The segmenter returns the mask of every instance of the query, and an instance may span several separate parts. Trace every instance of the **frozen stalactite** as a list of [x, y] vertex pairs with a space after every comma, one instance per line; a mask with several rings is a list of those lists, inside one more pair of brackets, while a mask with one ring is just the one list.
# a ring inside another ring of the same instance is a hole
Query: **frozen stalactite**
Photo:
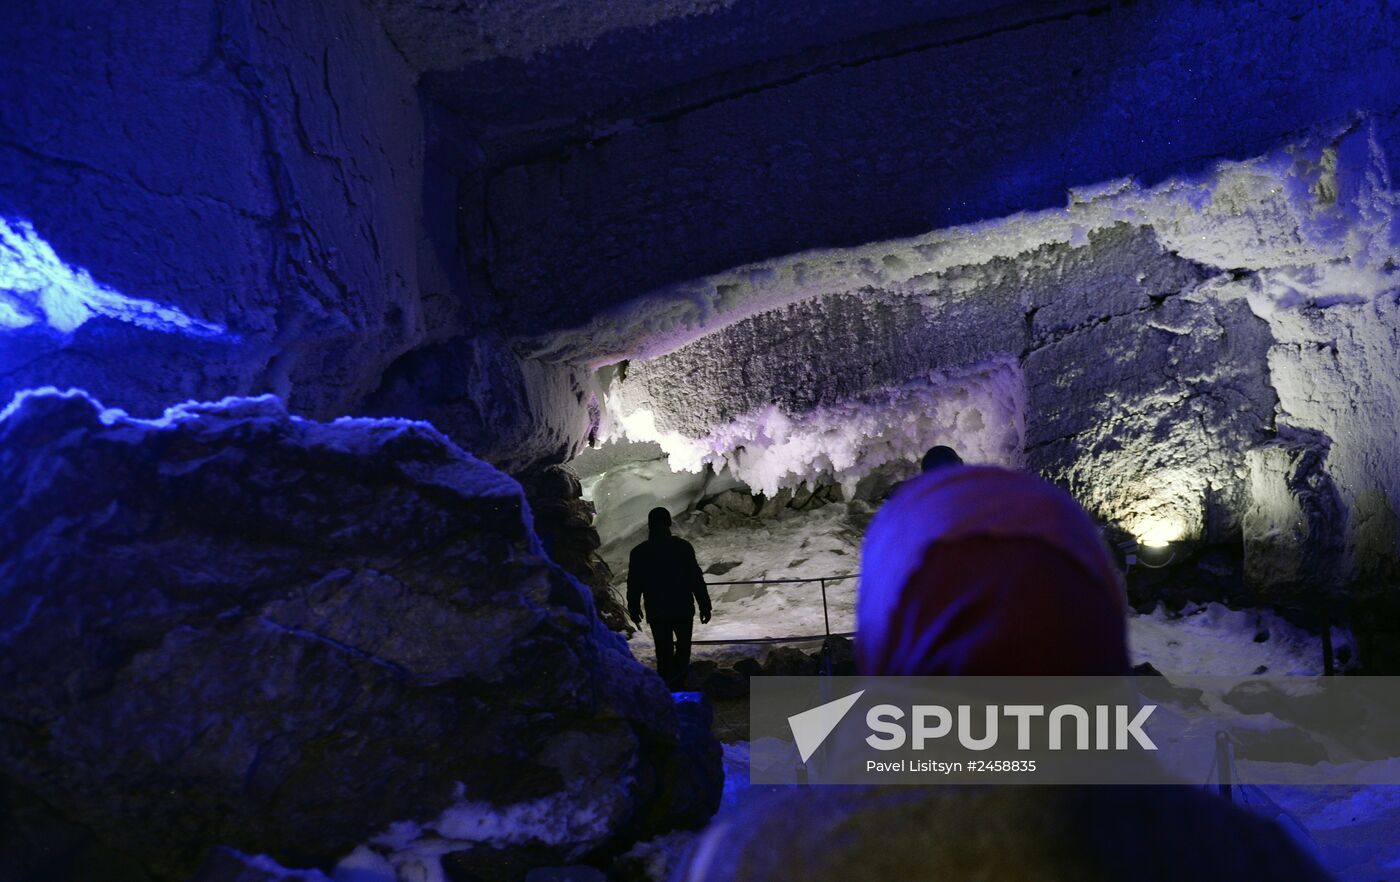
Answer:
[[[858, 396], [796, 413], [787, 413], [775, 405], [744, 413], [696, 438], [658, 428], [655, 414], [644, 407], [617, 413], [613, 428], [631, 440], [654, 440], [667, 452], [672, 469], [699, 472], [708, 464], [718, 470], [727, 466], [731, 474], [757, 491], [772, 495], [782, 488], [826, 478], [850, 485], [889, 462], [917, 460], [929, 446], [942, 443], [955, 445], [969, 461], [1020, 464], [1024, 431], [1024, 381], [1013, 360], [999, 359], [955, 371], [935, 372], [901, 385], [869, 390]], [[621, 391], [608, 401], [628, 402], [628, 393]]]

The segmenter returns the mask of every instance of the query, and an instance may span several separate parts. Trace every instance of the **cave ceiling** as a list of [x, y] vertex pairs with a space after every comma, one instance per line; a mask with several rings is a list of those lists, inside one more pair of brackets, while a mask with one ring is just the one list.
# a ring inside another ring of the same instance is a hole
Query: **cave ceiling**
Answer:
[[782, 82], [828, 66], [852, 64], [959, 41], [1052, 18], [1106, 9], [1107, 4], [1074, 0], [1032, 3], [1009, 0], [894, 0], [829, 2], [772, 0], [666, 0], [662, 2], [576, 3], [553, 0], [516, 0], [470, 4], [435, 0], [368, 0], [396, 48], [420, 76], [425, 94], [470, 121], [482, 139], [498, 151], [519, 152], [557, 138], [597, 136], [634, 120], [661, 116], [728, 97], [759, 84]]

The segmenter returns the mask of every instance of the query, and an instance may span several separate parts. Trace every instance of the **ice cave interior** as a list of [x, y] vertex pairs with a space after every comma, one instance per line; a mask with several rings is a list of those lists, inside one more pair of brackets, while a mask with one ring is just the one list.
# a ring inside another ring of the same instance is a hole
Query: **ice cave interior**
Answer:
[[[672, 0], [622, 3], [198, 0], [173, 7], [60, 0], [0, 4], [0, 574], [0, 823], [0, 878], [23, 880], [296, 880], [659, 879], [747, 776], [745, 738], [712, 730], [701, 704], [673, 701], [652, 670], [652, 637], [625, 620], [627, 565], [653, 507], [667, 508], [710, 581], [716, 617], [697, 634], [696, 674], [814, 673], [822, 636], [854, 633], [862, 538], [871, 518], [932, 445], [950, 445], [967, 461], [1035, 472], [1068, 491], [1094, 517], [1126, 572], [1133, 660], [1169, 674], [1400, 674], [1400, 8], [1390, 2], [1094, 0]], [[1332, 874], [1359, 882], [1400, 867], [1400, 804], [1389, 789], [1278, 793]], [[585, 865], [601, 875], [549, 876], [542, 869]]]
[[[1386, 585], [1395, 566], [1395, 479], [1377, 471], [1394, 438], [1396, 311], [1392, 298], [1394, 194], [1384, 182], [1381, 154], [1363, 125], [1145, 187], [1129, 178], [1071, 192], [1066, 206], [845, 249], [815, 249], [738, 267], [671, 287], [576, 330], [538, 340], [539, 351], [599, 365], [590, 379], [588, 445], [574, 461], [614, 583], [625, 580], [626, 548], [643, 536], [647, 509], [664, 504], [702, 544], [711, 573], [727, 580], [844, 576], [857, 571], [862, 520], [933, 444], [952, 445], [969, 461], [1032, 469], [1070, 488], [1140, 565], [1129, 573], [1138, 606], [1219, 600], [1284, 608], [1317, 625], [1328, 602], [1360, 602], [1362, 584]], [[804, 586], [732, 586], [734, 635], [821, 634], [820, 610], [801, 600], [817, 589]], [[841, 632], [852, 627], [849, 583], [834, 591]], [[754, 621], [755, 614], [781, 615], [787, 609], [796, 621]]]

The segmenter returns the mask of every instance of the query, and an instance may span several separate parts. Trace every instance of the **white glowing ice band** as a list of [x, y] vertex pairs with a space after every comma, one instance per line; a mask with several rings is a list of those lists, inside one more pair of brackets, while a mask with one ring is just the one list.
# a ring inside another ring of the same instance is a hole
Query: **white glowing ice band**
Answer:
[[104, 316], [152, 330], [203, 337], [221, 336], [226, 332], [222, 326], [194, 318], [176, 308], [125, 295], [95, 281], [87, 271], [66, 264], [27, 221], [0, 219], [0, 332], [20, 329], [42, 322], [59, 333], [71, 333], [93, 317]]

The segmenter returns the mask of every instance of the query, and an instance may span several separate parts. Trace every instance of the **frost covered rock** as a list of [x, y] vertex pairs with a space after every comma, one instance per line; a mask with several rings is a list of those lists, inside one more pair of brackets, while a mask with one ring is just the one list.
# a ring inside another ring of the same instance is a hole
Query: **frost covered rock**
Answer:
[[1029, 389], [1027, 463], [1068, 488], [1091, 512], [1120, 524], [1142, 540], [1219, 539], [1237, 531], [1248, 497], [1243, 452], [1271, 438], [1276, 398], [1267, 372], [1268, 326], [1253, 315], [1239, 292], [1189, 282], [1185, 290], [1153, 298], [1142, 295], [1099, 307], [1109, 313], [1030, 351], [1025, 363]]
[[568, 365], [522, 359], [500, 338], [488, 336], [461, 337], [414, 351], [392, 364], [377, 388], [358, 409], [358, 413], [426, 420], [473, 454], [511, 473], [570, 460], [586, 443], [591, 425], [584, 403], [589, 385], [581, 373]]
[[1400, 376], [1395, 367], [1400, 349], [1400, 285], [1376, 297], [1356, 295], [1330, 305], [1306, 304], [1285, 310], [1270, 309], [1264, 313], [1276, 341], [1268, 353], [1273, 384], [1279, 395], [1280, 423], [1319, 434], [1331, 443], [1326, 465], [1346, 513], [1346, 569], [1349, 575], [1376, 586], [1400, 581], [1400, 459], [1397, 455], [1395, 426], [1400, 425]]
[[1324, 599], [1336, 586], [1342, 572], [1344, 520], [1336, 490], [1326, 470], [1326, 450], [1317, 443], [1304, 439], [1293, 442], [1277, 442], [1249, 451], [1250, 503], [1243, 520], [1246, 580], [1258, 589], [1286, 596], [1303, 594], [1303, 601]]
[[530, 471], [519, 477], [533, 516], [533, 527], [543, 543], [549, 557], [591, 590], [596, 609], [611, 630], [622, 631], [628, 629], [625, 604], [610, 588], [611, 570], [599, 554], [601, 539], [593, 524], [595, 509], [592, 503], [582, 498], [582, 486], [577, 474], [567, 466], [556, 465]]
[[221, 845], [211, 851], [188, 882], [332, 882], [331, 878], [317, 870], [290, 870], [265, 855], [251, 855]]
[[0, 415], [0, 663], [0, 777], [38, 796], [64, 817], [144, 861], [162, 878], [181, 878], [217, 843], [294, 867], [328, 867], [362, 843], [408, 878], [451, 861], [459, 870], [568, 863], [609, 845], [704, 821], [719, 800], [719, 782], [711, 766], [689, 755], [698, 736], [683, 734], [668, 692], [598, 621], [586, 590], [541, 554], [519, 486], [421, 423], [353, 419], [321, 424], [289, 417], [275, 398], [239, 399], [174, 407], [159, 421], [137, 421], [74, 392], [22, 395]]
[[[707, 466], [725, 470], [769, 498], [809, 480], [824, 478], [855, 486], [859, 479], [890, 463], [914, 460], [935, 443], [956, 443], [972, 460], [1012, 464], [1020, 462], [1024, 385], [1015, 366], [1002, 358], [954, 371], [929, 371], [899, 384], [876, 387], [845, 398], [832, 391], [830, 403], [813, 400], [786, 403], [774, 391], [775, 403], [715, 416], [716, 422], [708, 424], [688, 407], [699, 399], [723, 405], [734, 394], [742, 401], [762, 394], [766, 383], [789, 384], [784, 370], [742, 381], [736, 375], [711, 386], [694, 376], [689, 347], [660, 361], [655, 370], [638, 368], [616, 391], [619, 429], [629, 438], [656, 439], [667, 452], [672, 470], [700, 472]], [[802, 398], [821, 393], [822, 379], [807, 379]], [[685, 428], [667, 428], [657, 424], [658, 412], [672, 425]], [[733, 362], [725, 370], [739, 371], [741, 362]]]

